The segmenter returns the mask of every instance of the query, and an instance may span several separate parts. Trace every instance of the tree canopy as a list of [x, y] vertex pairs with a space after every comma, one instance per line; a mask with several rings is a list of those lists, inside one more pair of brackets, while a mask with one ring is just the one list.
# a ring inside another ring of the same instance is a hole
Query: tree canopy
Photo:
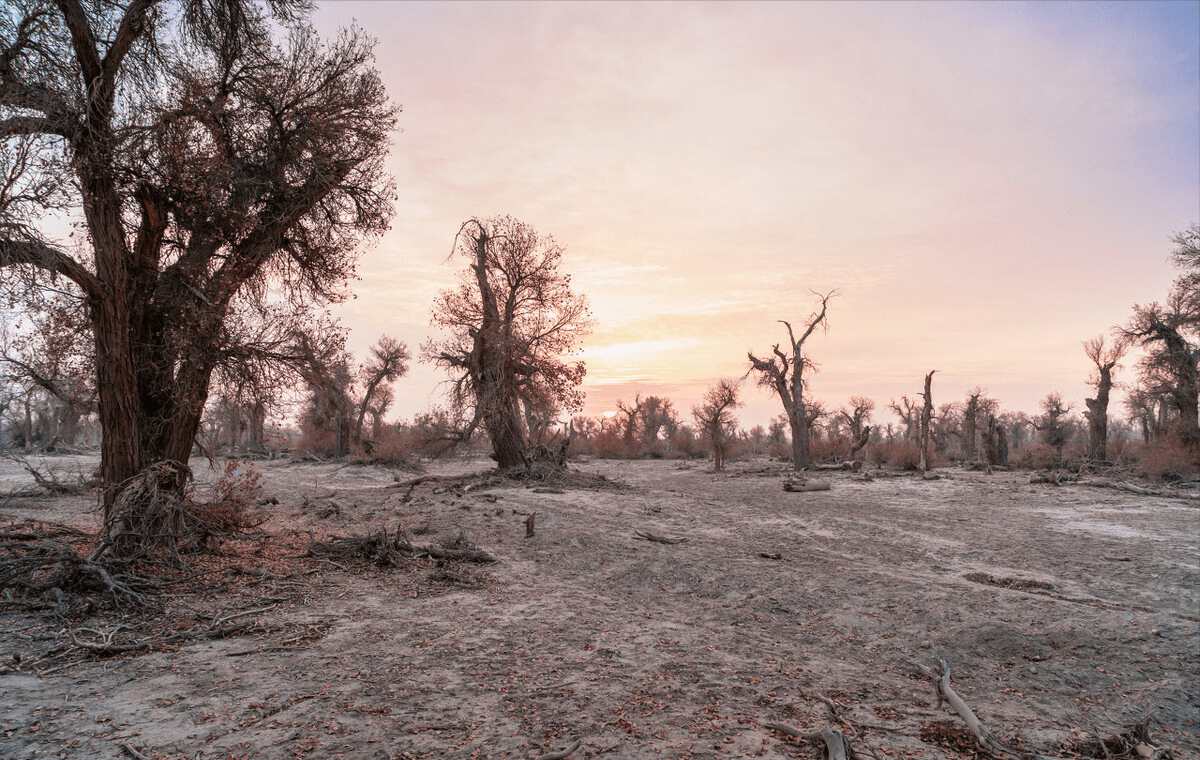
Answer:
[[[187, 461], [214, 369], [240, 348], [229, 318], [241, 301], [287, 299], [294, 315], [313, 304], [339, 299], [362, 242], [385, 231], [392, 215], [393, 185], [382, 166], [397, 113], [371, 64], [371, 41], [353, 30], [324, 45], [302, 19], [305, 3], [276, 0], [264, 6], [244, 0], [134, 0], [107, 2], [20, 0], [0, 15], [0, 136], [5, 142], [0, 174], [0, 265], [34, 287], [63, 276], [75, 284], [86, 303], [94, 339], [102, 440], [102, 473], [110, 489], [157, 460]], [[86, 235], [71, 249], [42, 220], [55, 211], [78, 217]]]

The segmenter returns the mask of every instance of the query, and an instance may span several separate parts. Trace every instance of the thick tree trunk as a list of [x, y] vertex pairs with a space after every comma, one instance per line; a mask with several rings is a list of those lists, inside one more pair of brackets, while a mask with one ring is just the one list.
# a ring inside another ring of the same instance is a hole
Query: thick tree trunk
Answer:
[[920, 468], [923, 473], [927, 473], [929, 466], [929, 443], [931, 430], [932, 406], [931, 382], [935, 370], [928, 373], [925, 379], [923, 396], [924, 404], [920, 420]]
[[810, 433], [806, 412], [801, 404], [797, 404], [787, 410], [792, 438], [792, 449], [793, 469], [798, 472], [811, 465]]
[[1084, 414], [1089, 426], [1088, 449], [1087, 453], [1089, 458], [1094, 461], [1103, 462], [1107, 461], [1107, 411], [1111, 389], [1113, 384], [1112, 375], [1112, 365], [1098, 362], [1099, 377], [1096, 388], [1096, 398], [1085, 399], [1087, 410]]
[[493, 456], [501, 470], [529, 465], [524, 437], [515, 408], [500, 411], [484, 422], [493, 446]]
[[119, 299], [91, 304], [95, 337], [99, 419], [102, 431], [101, 446], [101, 473], [105, 489], [103, 500], [104, 516], [107, 520], [119, 486], [140, 471], [144, 464], [142, 445], [143, 438], [138, 407], [139, 393], [129, 342], [128, 316]]

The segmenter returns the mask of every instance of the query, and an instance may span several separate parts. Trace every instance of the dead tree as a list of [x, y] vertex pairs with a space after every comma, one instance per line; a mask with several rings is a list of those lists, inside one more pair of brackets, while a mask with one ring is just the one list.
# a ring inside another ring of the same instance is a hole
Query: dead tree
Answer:
[[850, 430], [851, 438], [856, 440], [861, 438], [864, 426], [871, 421], [872, 413], [875, 408], [875, 401], [862, 396], [851, 396], [850, 401], [850, 407], [844, 407], [837, 412], [837, 417], [846, 423]]
[[[360, 368], [359, 374], [363, 389], [362, 396], [358, 403], [358, 411], [354, 427], [353, 438], [354, 443], [361, 443], [364, 420], [374, 405], [378, 405], [380, 391], [387, 387], [382, 383], [390, 383], [407, 374], [409, 357], [408, 349], [404, 343], [383, 335], [370, 350], [370, 360]], [[377, 429], [379, 419], [391, 398], [378, 409], [375, 417]]]
[[1096, 393], [1095, 398], [1085, 399], [1087, 409], [1084, 414], [1089, 430], [1087, 449], [1087, 457], [1094, 462], [1107, 462], [1108, 410], [1110, 392], [1113, 386], [1113, 372], [1129, 347], [1127, 340], [1119, 339], [1112, 345], [1106, 347], [1104, 335], [1100, 335], [1083, 342], [1085, 353], [1095, 366], [1095, 373], [1090, 381]]
[[1138, 340], [1149, 350], [1140, 365], [1143, 385], [1161, 390], [1176, 414], [1174, 428], [1181, 442], [1189, 446], [1200, 446], [1200, 348], [1192, 345], [1184, 335], [1184, 327], [1190, 318], [1178, 309], [1165, 309], [1156, 304], [1146, 307], [1136, 307], [1133, 320], [1122, 330], [1122, 335], [1132, 340]]
[[859, 452], [870, 442], [871, 426], [868, 425], [863, 428], [857, 440], [851, 445], [849, 453], [851, 461], [857, 461]]
[[570, 414], [582, 408], [582, 394], [578, 389], [586, 371], [583, 363], [567, 361], [563, 358], [578, 349], [581, 338], [589, 332], [592, 321], [584, 297], [571, 291], [569, 277], [558, 270], [564, 250], [551, 237], [539, 235], [532, 227], [508, 216], [484, 220], [472, 219], [463, 224], [455, 238], [454, 251], [471, 261], [458, 287], [441, 292], [433, 306], [432, 323], [449, 331], [449, 337], [422, 345], [422, 357], [446, 370], [453, 378], [452, 394], [457, 409], [473, 409], [472, 419], [458, 437], [465, 442], [481, 423], [491, 440], [494, 458], [502, 470], [530, 465], [529, 445], [521, 414], [521, 398], [546, 398]]
[[923, 397], [924, 403], [920, 419], [920, 461], [919, 465], [922, 473], [928, 473], [929, 465], [929, 445], [931, 430], [933, 406], [931, 388], [932, 378], [936, 370], [932, 370], [925, 376]]
[[780, 320], [787, 329], [789, 337], [788, 352], [781, 350], [779, 344], [773, 345], [773, 356], [761, 360], [752, 353], [747, 353], [752, 372], [757, 372], [759, 385], [770, 389], [780, 398], [791, 429], [793, 469], [800, 470], [812, 463], [810, 448], [810, 428], [814, 420], [806, 406], [805, 393], [807, 385], [804, 375], [805, 369], [815, 369], [815, 365], [804, 353], [804, 344], [818, 327], [826, 328], [827, 303], [837, 291], [818, 296], [821, 309], [808, 317], [803, 334], [797, 339], [789, 322]]
[[643, 412], [644, 403], [638, 393], [632, 405], [627, 405], [621, 400], [617, 401], [616, 406], [619, 413], [624, 415], [623, 424], [623, 440], [625, 444], [627, 454], [632, 453], [637, 427], [638, 418]]
[[893, 399], [889, 404], [889, 409], [900, 418], [904, 426], [903, 436], [905, 441], [920, 440], [920, 410], [915, 401], [912, 401], [903, 395], [899, 404]]
[[658, 442], [660, 433], [666, 434], [667, 438], [674, 435], [679, 423], [678, 418], [670, 399], [656, 396], [649, 396], [642, 402], [641, 419], [641, 426], [643, 442], [648, 446], [653, 446]]
[[1052, 392], [1041, 403], [1043, 414], [1033, 424], [1036, 430], [1040, 432], [1045, 443], [1053, 447], [1055, 451], [1054, 469], [1061, 467], [1063, 459], [1063, 448], [1073, 434], [1067, 416], [1071, 410], [1070, 406], [1064, 403], [1059, 392]]
[[715, 471], [722, 471], [729, 441], [735, 434], [737, 423], [733, 410], [743, 405], [739, 399], [739, 382], [723, 378], [718, 384], [708, 389], [701, 405], [693, 407], [693, 415], [700, 430], [708, 439], [713, 449]]

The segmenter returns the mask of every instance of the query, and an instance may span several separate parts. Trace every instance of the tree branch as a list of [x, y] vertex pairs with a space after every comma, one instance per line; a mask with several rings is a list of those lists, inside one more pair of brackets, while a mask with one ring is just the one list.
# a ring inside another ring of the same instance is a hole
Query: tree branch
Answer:
[[32, 240], [17, 240], [0, 238], [0, 267], [19, 265], [29, 265], [51, 273], [64, 275], [78, 285], [90, 299], [97, 300], [106, 297], [106, 289], [101, 281], [74, 259], [45, 242]]

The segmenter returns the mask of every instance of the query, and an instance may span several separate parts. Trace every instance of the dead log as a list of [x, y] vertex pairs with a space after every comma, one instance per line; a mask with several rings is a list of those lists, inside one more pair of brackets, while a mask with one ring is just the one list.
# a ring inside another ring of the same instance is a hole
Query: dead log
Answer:
[[635, 536], [653, 542], [665, 544], [678, 544], [687, 541], [687, 538], [670, 538], [659, 536], [649, 532], [641, 530], [635, 530]]
[[945, 660], [940, 661], [941, 672], [937, 673], [923, 664], [917, 664], [923, 674], [935, 681], [939, 708], [943, 702], [948, 703], [964, 722], [983, 750], [994, 754], [998, 753], [1017, 754], [1014, 750], [1002, 743], [981, 723], [966, 703], [950, 686], [950, 670]]
[[822, 739], [826, 745], [827, 755], [828, 760], [845, 760], [850, 752], [848, 744], [842, 734], [838, 729], [830, 727], [822, 727], [820, 734]]
[[[845, 462], [830, 464], [822, 464], [811, 467], [811, 469], [819, 471], [840, 471], [857, 469], [854, 466], [855, 462], [851, 461], [847, 461]], [[862, 467], [860, 463], [858, 467]]]
[[535, 511], [530, 513], [525, 523], [526, 529], [526, 538], [532, 538], [535, 534], [535, 521], [537, 513]]
[[829, 481], [818, 481], [820, 480], [794, 482], [789, 480], [784, 482], [783, 486], [783, 490], [787, 492], [797, 492], [826, 491], [831, 490], [831, 485]]

